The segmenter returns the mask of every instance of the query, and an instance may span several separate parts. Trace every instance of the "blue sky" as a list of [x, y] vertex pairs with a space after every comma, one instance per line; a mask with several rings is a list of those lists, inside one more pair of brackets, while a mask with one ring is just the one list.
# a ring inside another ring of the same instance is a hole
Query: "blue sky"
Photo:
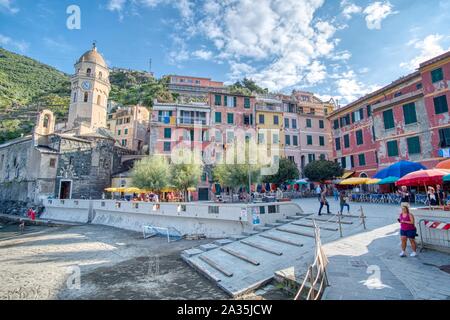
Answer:
[[[230, 83], [246, 76], [254, 79], [261, 85], [275, 91], [288, 92], [294, 88], [314, 92], [324, 99], [335, 97], [345, 104], [414, 70], [420, 62], [450, 49], [450, 1], [444, 0], [255, 0], [66, 0], [0, 0], [0, 46], [36, 59], [71, 74], [75, 60], [90, 47], [93, 40], [97, 41], [98, 47], [110, 66], [147, 70], [152, 58], [152, 70], [158, 76], [166, 74], [180, 74], [209, 77]], [[78, 5], [81, 11], [81, 30], [69, 30], [65, 24], [69, 16], [66, 12], [69, 5]]]

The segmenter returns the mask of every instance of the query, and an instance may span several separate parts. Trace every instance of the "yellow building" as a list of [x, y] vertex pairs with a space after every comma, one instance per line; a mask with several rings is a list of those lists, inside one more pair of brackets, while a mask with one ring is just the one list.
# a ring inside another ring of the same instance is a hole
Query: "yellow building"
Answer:
[[146, 107], [140, 106], [133, 106], [129, 107], [118, 108], [115, 112], [108, 114], [107, 127], [112, 133], [114, 137], [122, 147], [139, 152], [140, 153], [144, 152], [144, 146], [149, 144], [149, 130], [150, 112]]

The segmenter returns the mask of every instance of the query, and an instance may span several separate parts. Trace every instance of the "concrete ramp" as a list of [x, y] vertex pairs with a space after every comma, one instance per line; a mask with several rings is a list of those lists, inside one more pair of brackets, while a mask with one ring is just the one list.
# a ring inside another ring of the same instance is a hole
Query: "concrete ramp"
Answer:
[[[210, 245], [202, 246], [183, 251], [181, 255], [184, 261], [214, 282], [233, 298], [253, 290], [273, 279], [277, 271], [289, 269], [289, 277], [302, 275], [313, 259], [315, 242], [313, 235], [314, 231], [312, 219], [318, 217], [313, 215], [299, 214], [256, 229], [256, 234], [247, 233], [216, 241]], [[315, 221], [321, 229], [321, 237], [323, 242], [334, 240], [339, 238], [338, 226], [333, 216], [322, 216], [320, 221]], [[351, 218], [342, 218], [348, 224], [342, 224], [344, 230], [350, 228], [355, 227]]]

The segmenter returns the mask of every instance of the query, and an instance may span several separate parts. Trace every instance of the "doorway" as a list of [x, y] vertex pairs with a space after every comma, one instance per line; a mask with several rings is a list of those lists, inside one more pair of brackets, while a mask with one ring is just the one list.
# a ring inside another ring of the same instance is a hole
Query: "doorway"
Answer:
[[59, 198], [62, 199], [71, 199], [72, 187], [72, 181], [66, 180], [61, 180], [60, 183], [60, 187]]
[[198, 191], [199, 201], [208, 201], [209, 199], [209, 189], [207, 188], [199, 188]]

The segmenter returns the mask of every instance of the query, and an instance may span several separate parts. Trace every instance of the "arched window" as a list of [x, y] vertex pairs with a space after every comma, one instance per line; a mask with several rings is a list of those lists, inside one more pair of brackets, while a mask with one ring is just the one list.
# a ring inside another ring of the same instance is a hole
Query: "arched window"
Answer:
[[84, 94], [84, 102], [88, 102], [89, 94], [90, 93], [86, 92]]
[[97, 105], [101, 105], [101, 95], [98, 95], [97, 100]]
[[90, 76], [91, 74], [91, 70], [89, 67], [87, 70], [87, 75]]
[[99, 78], [102, 79], [102, 75], [103, 76], [101, 71], [100, 73], [99, 71]]
[[50, 119], [50, 116], [49, 115], [45, 115], [44, 118], [43, 122], [43, 126], [44, 128], [48, 128]]
[[74, 92], [73, 98], [73, 102], [77, 102], [77, 92]]

